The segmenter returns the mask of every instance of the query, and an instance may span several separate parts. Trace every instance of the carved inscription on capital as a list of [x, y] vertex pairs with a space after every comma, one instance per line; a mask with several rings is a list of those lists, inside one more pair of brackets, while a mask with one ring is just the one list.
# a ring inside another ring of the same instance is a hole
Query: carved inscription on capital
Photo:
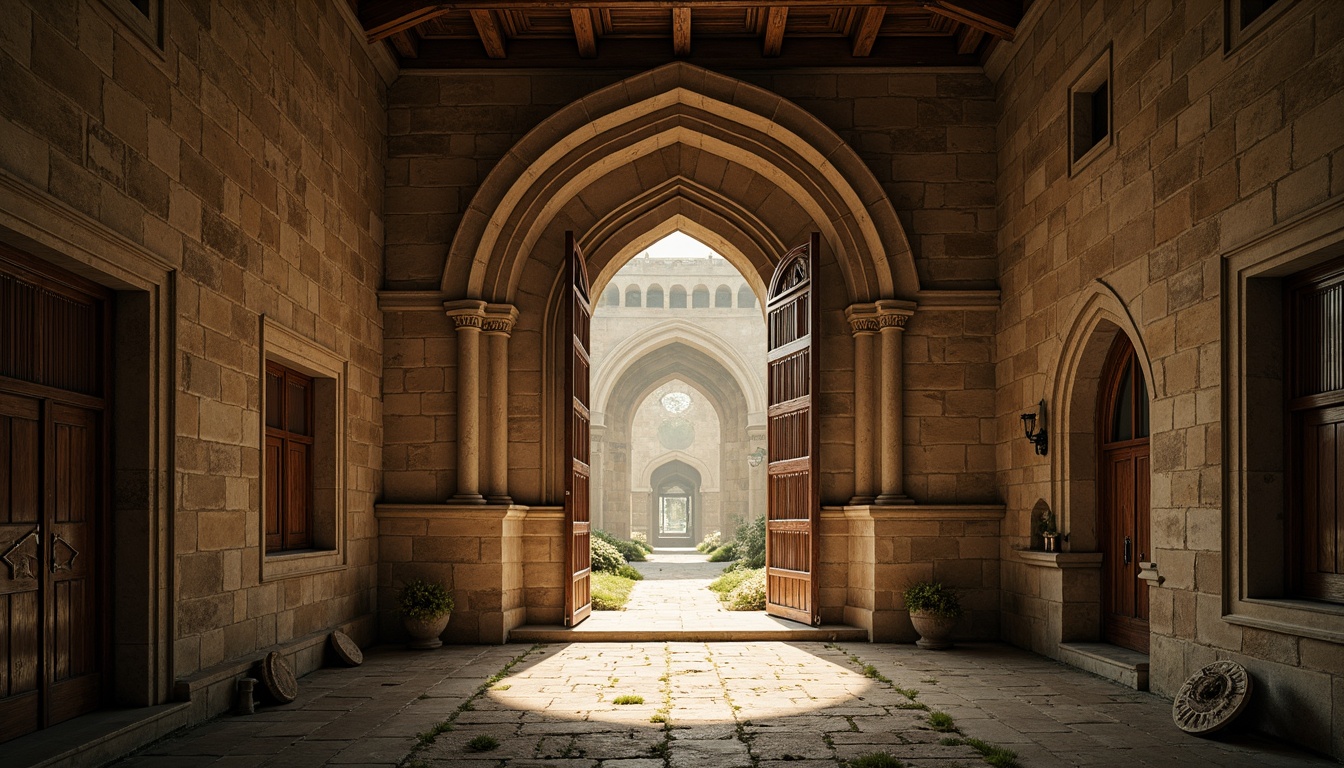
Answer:
[[455, 329], [470, 328], [482, 329], [486, 320], [482, 316], [471, 314], [455, 314], [449, 316], [454, 325]]
[[906, 314], [888, 313], [878, 314], [877, 320], [880, 328], [885, 328], [892, 327], [903, 330], [905, 327], [910, 315]]

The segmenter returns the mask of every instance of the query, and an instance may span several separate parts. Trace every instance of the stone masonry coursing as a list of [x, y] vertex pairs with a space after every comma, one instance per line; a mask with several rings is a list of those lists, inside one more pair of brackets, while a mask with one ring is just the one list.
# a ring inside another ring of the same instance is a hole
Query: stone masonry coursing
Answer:
[[[382, 319], [374, 294], [382, 278], [382, 219], [385, 154], [385, 100], [390, 60], [379, 70], [347, 10], [336, 3], [238, 3], [203, 0], [170, 3], [161, 50], [141, 39], [99, 0], [46, 1], [7, 3], [0, 24], [0, 165], [6, 180], [69, 207], [46, 223], [52, 232], [71, 228], [65, 222], [90, 222], [150, 261], [174, 270], [168, 326], [173, 388], [157, 421], [174, 429], [149, 438], [170, 446], [174, 494], [166, 523], [171, 647], [151, 651], [169, 661], [166, 678], [188, 688], [238, 666], [240, 672], [271, 648], [292, 651], [302, 639], [352, 625], [361, 641], [371, 642], [376, 549], [372, 504], [381, 491]], [[261, 571], [261, 317], [347, 364], [344, 562], [321, 573], [267, 579]], [[227, 705], [227, 698], [199, 699], [199, 715]], [[320, 663], [320, 652], [298, 658], [300, 672]], [[120, 610], [142, 611], [146, 597], [121, 602]], [[84, 273], [113, 287], [123, 286], [90, 267]], [[123, 363], [136, 364], [129, 349], [118, 350]]]
[[[1095, 632], [1098, 583], [1035, 567], [1011, 555], [1031, 542], [1030, 511], [1039, 498], [1057, 507], [1070, 481], [1019, 437], [1018, 413], [1072, 385], [1056, 379], [1074, 311], [1091, 292], [1112, 292], [1132, 318], [1151, 364], [1152, 556], [1166, 581], [1151, 588], [1151, 689], [1171, 697], [1187, 676], [1218, 657], [1242, 661], [1265, 683], [1252, 714], [1257, 725], [1327, 753], [1344, 754], [1344, 651], [1338, 643], [1230, 623], [1224, 618], [1224, 442], [1219, 255], [1344, 191], [1344, 4], [1301, 0], [1231, 53], [1224, 53], [1224, 3], [1212, 0], [1143, 3], [1035, 2], [1016, 42], [996, 52], [987, 69], [997, 86], [999, 279], [1002, 295], [996, 342], [999, 427], [999, 483], [1010, 511], [1004, 525], [1003, 636], [1014, 643], [1054, 656], [1063, 635]], [[1109, 46], [1112, 54], [1113, 146], [1069, 175], [1066, 94], [1076, 75]], [[1090, 603], [1092, 611], [1070, 612], [1067, 603]]]

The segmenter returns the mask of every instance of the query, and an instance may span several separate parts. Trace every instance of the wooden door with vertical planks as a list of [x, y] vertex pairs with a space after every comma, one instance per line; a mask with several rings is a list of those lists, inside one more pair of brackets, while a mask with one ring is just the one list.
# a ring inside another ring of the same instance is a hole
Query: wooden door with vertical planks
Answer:
[[1148, 559], [1150, 551], [1150, 484], [1148, 400], [1142, 367], [1129, 340], [1121, 334], [1112, 347], [1103, 372], [1098, 424], [1099, 448], [1099, 500], [1103, 562], [1103, 637], [1109, 642], [1144, 653], [1149, 651], [1149, 583], [1139, 578], [1140, 563]]
[[107, 381], [107, 293], [21, 254], [0, 250], [0, 742], [93, 711], [102, 700], [107, 596], [104, 513], [107, 508], [107, 438], [103, 423]]
[[589, 342], [591, 311], [589, 284], [584, 258], [572, 231], [565, 234], [565, 284], [563, 288], [562, 325], [567, 343], [565, 355], [565, 390], [566, 416], [565, 439], [569, 464], [566, 468], [564, 505], [567, 536], [567, 579], [564, 616], [566, 625], [575, 626], [591, 614], [590, 489], [590, 430], [589, 387], [590, 367]]
[[819, 361], [814, 346], [819, 337], [818, 267], [820, 239], [814, 232], [808, 243], [789, 251], [776, 267], [767, 295], [768, 467], [768, 500], [766, 529], [767, 613], [808, 624], [819, 624], [817, 598], [818, 528], [820, 507], [819, 434], [817, 399], [819, 388]]

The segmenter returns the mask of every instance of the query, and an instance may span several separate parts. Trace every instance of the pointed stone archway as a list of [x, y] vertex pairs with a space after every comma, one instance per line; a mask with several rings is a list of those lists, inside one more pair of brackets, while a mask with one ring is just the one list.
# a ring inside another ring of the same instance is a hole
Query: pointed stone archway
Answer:
[[[847, 620], [883, 639], [914, 636], [899, 603], [900, 574], [932, 573], [936, 560], [981, 561], [959, 569], [955, 581], [979, 595], [968, 628], [974, 633], [996, 634], [997, 557], [981, 538], [997, 536], [1002, 507], [992, 504], [914, 504], [904, 491], [907, 424], [904, 351], [907, 326], [929, 307], [928, 334], [945, 335], [973, 325], [962, 315], [992, 310], [997, 298], [972, 291], [921, 291], [909, 242], [884, 189], [851, 147], [819, 120], [775, 93], [679, 62], [634, 76], [562, 108], [522, 138], [489, 173], [464, 215], [447, 254], [440, 291], [388, 308], [411, 313], [443, 301], [453, 314], [456, 335], [467, 342], [483, 331], [491, 344], [459, 343], [445, 375], [458, 380], [453, 421], [483, 426], [448, 436], [459, 478], [490, 477], [484, 496], [512, 499], [514, 506], [457, 507], [453, 502], [414, 509], [384, 504], [383, 517], [434, 515], [478, 521], [483, 544], [503, 536], [501, 563], [462, 572], [491, 574], [478, 592], [479, 605], [463, 610], [465, 638], [499, 639], [520, 623], [559, 622], [566, 536], [560, 511], [565, 477], [563, 357], [562, 272], [564, 232], [574, 231], [598, 297], [616, 270], [656, 233], [680, 229], [709, 244], [738, 268], [764, 308], [765, 285], [788, 247], [819, 233], [819, 337], [826, 358], [815, 427], [820, 435], [819, 495], [821, 504], [818, 612], [823, 623]], [[948, 522], [971, 538], [956, 554], [942, 547], [902, 558], [916, 567], [881, 560], [910, 529], [907, 521], [918, 521], [917, 531]], [[952, 486], [941, 480], [916, 483], [937, 495]], [[925, 464], [944, 462], [947, 451], [918, 455]], [[948, 466], [943, 477], [967, 470], [969, 458]], [[471, 410], [489, 408], [490, 419], [470, 418]]]

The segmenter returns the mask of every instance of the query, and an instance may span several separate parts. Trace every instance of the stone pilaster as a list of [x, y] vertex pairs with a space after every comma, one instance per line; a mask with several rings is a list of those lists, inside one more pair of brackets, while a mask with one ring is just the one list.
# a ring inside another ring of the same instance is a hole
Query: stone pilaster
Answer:
[[456, 492], [451, 500], [460, 503], [485, 503], [485, 498], [480, 492], [480, 466], [481, 446], [480, 423], [480, 337], [484, 324], [485, 302], [474, 300], [444, 302], [445, 311], [452, 321], [457, 335], [457, 356], [456, 365], [457, 387], [456, 397], [457, 413], [457, 477]]
[[881, 374], [878, 400], [881, 432], [879, 459], [879, 481], [880, 493], [874, 502], [881, 505], [911, 503], [904, 492], [903, 453], [904, 438], [903, 433], [904, 389], [903, 384], [903, 332], [908, 319], [912, 316], [915, 305], [908, 301], [882, 300], [875, 303], [879, 337]]
[[876, 306], [872, 304], [856, 304], [847, 308], [846, 313], [854, 339], [855, 365], [854, 369], [855, 405], [854, 447], [855, 451], [855, 494], [849, 504], [856, 505], [872, 503], [877, 493], [874, 480], [874, 462], [873, 451], [875, 424], [873, 404], [874, 398], [875, 378], [873, 374], [873, 342], [880, 329]]
[[508, 459], [509, 427], [508, 423], [509, 371], [508, 355], [509, 339], [518, 315], [515, 306], [504, 304], [489, 304], [485, 306], [482, 330], [486, 338], [487, 370], [489, 384], [487, 432], [489, 447], [489, 470], [485, 490], [486, 497], [492, 503], [510, 504], [512, 500], [508, 490]]

